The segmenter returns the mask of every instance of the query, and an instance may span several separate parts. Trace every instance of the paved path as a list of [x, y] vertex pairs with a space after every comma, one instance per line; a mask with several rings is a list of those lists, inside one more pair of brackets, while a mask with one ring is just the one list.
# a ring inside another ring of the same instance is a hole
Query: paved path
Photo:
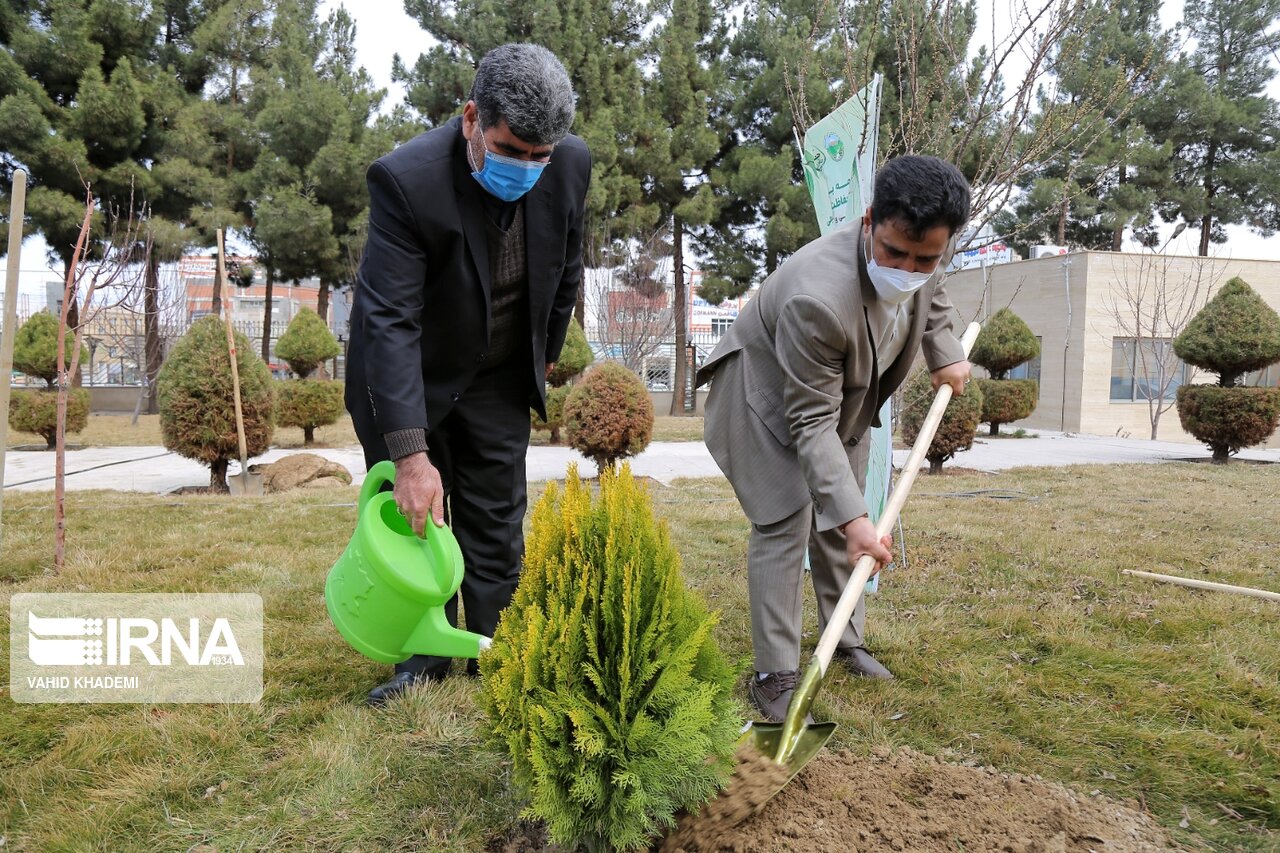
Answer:
[[[1024, 439], [978, 437], [973, 448], [958, 455], [949, 465], [991, 471], [1027, 466], [1056, 466], [1076, 464], [1154, 463], [1187, 458], [1206, 458], [1211, 454], [1200, 445], [1045, 432]], [[167, 493], [179, 487], [208, 484], [208, 471], [204, 466], [157, 447], [106, 447], [67, 451], [67, 489], [99, 489]], [[669, 484], [677, 478], [721, 477], [720, 472], [702, 442], [657, 442], [632, 461], [633, 472]], [[46, 451], [10, 451], [6, 457], [4, 484], [5, 489], [48, 490], [53, 488], [54, 454]], [[530, 448], [527, 467], [528, 479], [533, 482], [562, 478], [569, 464], [576, 461], [583, 476], [594, 476], [596, 467], [570, 448], [537, 446]], [[322, 448], [311, 451], [346, 466], [358, 484], [365, 474], [363, 456], [358, 448]], [[1240, 458], [1280, 462], [1280, 449], [1242, 451]], [[270, 462], [301, 450], [273, 449], [251, 461]], [[896, 465], [904, 464], [908, 451], [898, 450], [894, 455]], [[230, 473], [238, 473], [238, 463], [232, 463]]]

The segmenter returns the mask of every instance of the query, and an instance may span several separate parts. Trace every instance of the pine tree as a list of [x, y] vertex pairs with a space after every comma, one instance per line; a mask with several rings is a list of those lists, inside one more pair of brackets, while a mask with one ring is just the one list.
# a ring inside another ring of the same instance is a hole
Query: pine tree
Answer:
[[1162, 201], [1161, 213], [1168, 221], [1178, 218], [1201, 230], [1197, 253], [1208, 256], [1211, 244], [1226, 241], [1225, 225], [1244, 224], [1265, 236], [1280, 227], [1280, 133], [1280, 105], [1265, 92], [1275, 73], [1271, 32], [1280, 18], [1280, 0], [1188, 0], [1185, 27], [1195, 39], [1195, 49], [1182, 57], [1161, 99], [1161, 109], [1150, 111], [1153, 133], [1172, 147], [1175, 191]]
[[[1124, 0], [1120, 2], [1093, 2], [1059, 48], [1054, 64], [1057, 100], [1084, 101], [1095, 106], [1079, 118], [1063, 149], [1049, 153], [1024, 183], [1027, 192], [1017, 206], [1019, 220], [1017, 234], [1019, 244], [1049, 243], [1121, 251], [1124, 231], [1132, 227], [1140, 239], [1151, 240], [1157, 200], [1167, 186], [1169, 150], [1153, 138], [1143, 119], [1152, 112], [1169, 108], [1157, 93], [1169, 70], [1172, 38], [1160, 29], [1158, 0]], [[1126, 93], [1123, 97], [1107, 96], [1114, 91]]]

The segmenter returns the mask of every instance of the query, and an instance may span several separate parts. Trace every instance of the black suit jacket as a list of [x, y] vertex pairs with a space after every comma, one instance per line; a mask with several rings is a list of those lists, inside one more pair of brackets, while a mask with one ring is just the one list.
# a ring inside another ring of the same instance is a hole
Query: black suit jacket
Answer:
[[[370, 197], [369, 231], [353, 304], [346, 381], [346, 403], [361, 437], [412, 428], [430, 429], [446, 416], [487, 358], [490, 314], [490, 278], [482, 188], [470, 173], [459, 117], [420, 135], [373, 163], [367, 174]], [[559, 357], [582, 277], [582, 228], [591, 161], [584, 142], [569, 135], [558, 143], [536, 186], [524, 197], [532, 367], [529, 376], [530, 404], [544, 414], [544, 366]]]

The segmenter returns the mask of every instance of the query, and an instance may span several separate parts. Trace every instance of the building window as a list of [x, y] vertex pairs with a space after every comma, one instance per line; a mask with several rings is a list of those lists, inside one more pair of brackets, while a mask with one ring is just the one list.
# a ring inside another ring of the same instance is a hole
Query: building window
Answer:
[[1160, 397], [1163, 385], [1163, 399], [1170, 400], [1175, 398], [1178, 387], [1190, 381], [1190, 369], [1173, 353], [1171, 339], [1144, 339], [1140, 342], [1133, 338], [1113, 338], [1113, 352], [1110, 394], [1111, 401], [1143, 402]]
[[1249, 387], [1280, 387], [1280, 363], [1275, 363], [1261, 370], [1248, 373], [1244, 376], [1242, 384]]
[[729, 329], [733, 322], [733, 318], [723, 317], [713, 317], [711, 320], [711, 331], [713, 339], [719, 340]]
[[[1041, 379], [1041, 355], [1037, 354], [1034, 358], [1015, 367], [1009, 371], [1006, 378], [1011, 379], [1032, 379], [1039, 383]], [[1041, 336], [1036, 336], [1038, 348], [1042, 349], [1043, 342]]]

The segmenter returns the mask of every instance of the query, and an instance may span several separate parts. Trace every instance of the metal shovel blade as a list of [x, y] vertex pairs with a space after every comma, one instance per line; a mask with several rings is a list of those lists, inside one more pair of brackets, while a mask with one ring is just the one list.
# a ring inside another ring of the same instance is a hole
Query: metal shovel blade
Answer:
[[[831, 722], [803, 725], [800, 731], [788, 738], [787, 748], [783, 748], [786, 723], [759, 723], [753, 722], [745, 736], [760, 754], [772, 757], [778, 763], [786, 766], [788, 773], [769, 797], [783, 789], [825, 745], [837, 728], [837, 723]], [[777, 758], [781, 752], [782, 758]]]
[[227, 480], [230, 494], [238, 496], [262, 496], [264, 492], [262, 474], [247, 471], [237, 474], [228, 476]]
[[742, 738], [758, 752], [786, 769], [785, 774], [780, 773], [776, 777], [770, 777], [774, 784], [774, 790], [760, 792], [762, 804], [784, 788], [824, 746], [837, 728], [836, 722], [805, 723], [810, 709], [825, 676], [821, 665], [816, 659], [810, 663], [792, 697], [782, 723], [752, 722]]

